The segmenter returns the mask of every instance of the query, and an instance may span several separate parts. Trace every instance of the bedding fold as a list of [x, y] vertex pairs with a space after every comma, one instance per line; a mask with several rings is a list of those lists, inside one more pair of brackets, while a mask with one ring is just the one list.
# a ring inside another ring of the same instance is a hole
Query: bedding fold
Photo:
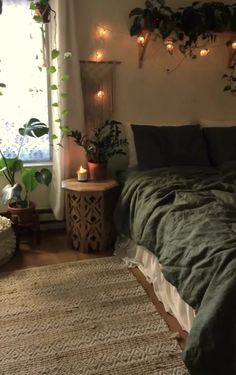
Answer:
[[133, 171], [129, 173], [124, 185], [120, 198], [115, 211], [115, 222], [117, 231], [153, 252], [158, 258], [165, 278], [176, 287], [183, 300], [193, 307], [197, 313], [182, 357], [191, 375], [232, 375], [236, 374], [236, 259], [236, 169], [234, 164], [220, 170], [209, 167], [181, 167], [161, 168], [143, 172]]

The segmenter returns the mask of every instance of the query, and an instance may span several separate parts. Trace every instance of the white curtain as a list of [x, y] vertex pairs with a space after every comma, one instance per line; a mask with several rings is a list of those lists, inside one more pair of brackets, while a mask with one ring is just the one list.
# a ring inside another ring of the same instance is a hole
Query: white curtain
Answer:
[[[55, 37], [56, 39], [56, 46], [60, 51], [62, 55], [66, 52], [72, 52], [72, 58], [67, 61], [67, 73], [70, 77], [62, 91], [69, 93], [65, 104], [64, 100], [60, 110], [68, 109], [69, 113], [67, 117], [67, 125], [72, 129], [78, 129], [84, 132], [84, 118], [83, 101], [81, 84], [79, 58], [78, 35], [78, 2], [75, 0], [52, 0], [50, 3], [52, 8], [56, 11], [56, 20], [52, 17], [49, 27], [51, 47], [55, 48]], [[54, 146], [53, 155], [53, 178], [51, 186], [50, 199], [52, 208], [56, 219], [61, 220], [64, 218], [64, 193], [61, 187], [62, 180], [76, 176], [76, 172], [79, 166], [86, 164], [85, 156], [81, 149], [74, 143], [72, 139], [68, 137], [64, 137], [63, 143], [64, 147], [62, 148]], [[52, 113], [52, 132], [60, 137], [59, 125], [55, 121], [57, 114]], [[55, 33], [56, 26], [56, 35]]]

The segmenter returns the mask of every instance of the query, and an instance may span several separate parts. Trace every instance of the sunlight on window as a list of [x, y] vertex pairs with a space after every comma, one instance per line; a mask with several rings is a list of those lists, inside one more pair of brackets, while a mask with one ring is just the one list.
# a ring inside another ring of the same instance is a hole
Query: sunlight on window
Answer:
[[[21, 137], [18, 132], [18, 128], [22, 127], [32, 117], [37, 118], [48, 125], [48, 102], [46, 69], [40, 70], [38, 67], [42, 66], [42, 36], [40, 27], [36, 22], [32, 20], [32, 15], [29, 9], [29, 1], [4, 1], [3, 13], [0, 17], [0, 82], [4, 82], [7, 87], [2, 90], [3, 94], [0, 98], [0, 147], [6, 157], [12, 157], [16, 156]], [[48, 136], [36, 139], [27, 137], [24, 153], [21, 153], [20, 157], [28, 161], [50, 160], [50, 153], [49, 140]]]

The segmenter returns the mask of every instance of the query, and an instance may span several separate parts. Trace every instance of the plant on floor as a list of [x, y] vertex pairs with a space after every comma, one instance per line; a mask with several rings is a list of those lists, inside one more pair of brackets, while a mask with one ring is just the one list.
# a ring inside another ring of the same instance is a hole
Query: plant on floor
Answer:
[[[49, 133], [49, 130], [47, 126], [39, 120], [32, 117], [24, 127], [19, 129], [19, 133], [22, 137], [16, 158], [9, 158], [5, 157], [0, 148], [0, 176], [5, 177], [8, 183], [2, 190], [1, 199], [4, 204], [12, 205], [17, 208], [26, 208], [30, 206], [29, 194], [37, 188], [39, 184], [43, 184], [47, 186], [50, 184], [52, 177], [51, 171], [47, 168], [43, 168], [40, 170], [34, 167], [24, 167], [23, 162], [20, 157], [20, 153], [24, 147], [24, 141], [26, 137], [32, 137], [37, 138]], [[22, 181], [18, 183], [18, 179]]]
[[122, 155], [126, 155], [125, 147], [127, 146], [127, 139], [120, 137], [121, 133], [120, 127], [121, 123], [113, 120], [107, 120], [99, 127], [94, 129], [93, 133], [91, 137], [76, 130], [71, 131], [68, 135], [73, 138], [76, 144], [84, 148], [89, 162], [99, 163], [106, 162], [112, 157], [117, 154]]

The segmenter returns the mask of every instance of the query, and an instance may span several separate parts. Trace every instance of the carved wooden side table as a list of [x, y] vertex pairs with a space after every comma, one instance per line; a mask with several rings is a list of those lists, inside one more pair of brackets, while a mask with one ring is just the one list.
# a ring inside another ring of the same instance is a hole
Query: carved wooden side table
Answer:
[[66, 191], [66, 219], [68, 239], [72, 245], [73, 248], [83, 252], [91, 252], [95, 251], [106, 250], [115, 243], [115, 234], [112, 217], [114, 208], [118, 195], [118, 185], [115, 180], [97, 181], [80, 182], [75, 179], [70, 179], [62, 182], [62, 186]]

